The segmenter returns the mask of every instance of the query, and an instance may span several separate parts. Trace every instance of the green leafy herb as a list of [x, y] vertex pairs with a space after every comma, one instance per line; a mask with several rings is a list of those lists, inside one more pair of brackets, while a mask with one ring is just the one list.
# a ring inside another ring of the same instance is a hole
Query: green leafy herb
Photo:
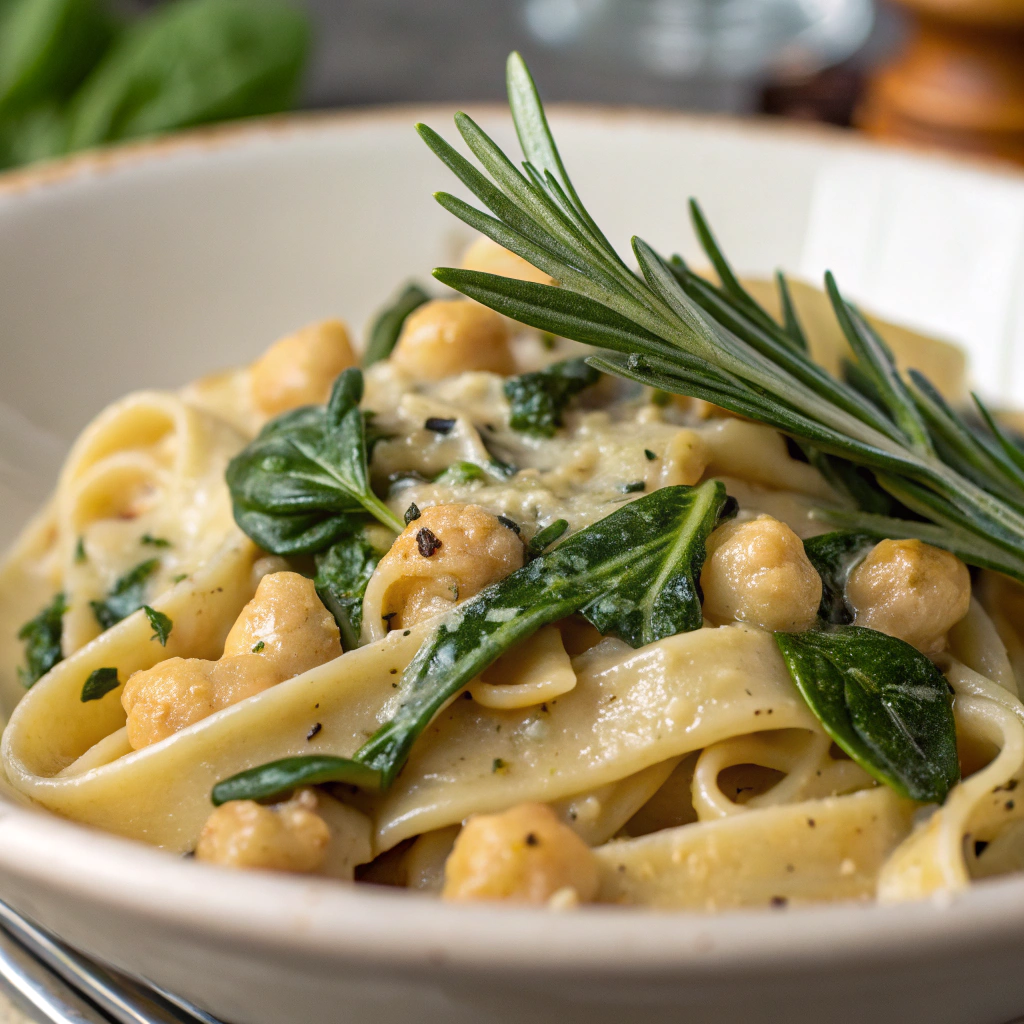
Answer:
[[571, 359], [553, 364], [543, 370], [509, 378], [504, 385], [505, 394], [511, 405], [510, 424], [513, 429], [537, 436], [552, 437], [563, 422], [563, 414], [571, 399], [598, 381], [600, 374], [581, 359]]
[[385, 554], [389, 545], [381, 535], [382, 531], [364, 528], [335, 543], [324, 553], [316, 556], [316, 575], [314, 581], [319, 597], [334, 617], [339, 627], [344, 650], [351, 650], [358, 646], [362, 622], [362, 603], [366, 587], [380, 558]]
[[501, 758], [494, 758], [492, 762], [492, 773], [499, 773], [505, 771], [508, 767], [507, 763]]
[[259, 640], [252, 648], [252, 653], [256, 654], [262, 652], [265, 647], [265, 643], [263, 640]]
[[57, 593], [51, 603], [20, 628], [17, 635], [25, 647], [25, 667], [17, 669], [19, 676], [25, 687], [30, 687], [62, 660], [61, 640], [63, 615], [67, 610], [65, 594]]
[[569, 523], [564, 519], [558, 519], [536, 533], [527, 546], [528, 553], [532, 555], [539, 554], [556, 541], [569, 529]]
[[115, 32], [115, 24], [103, 4], [94, 0], [15, 0], [7, 4], [0, 17], [0, 114], [6, 117], [47, 101], [66, 100], [92, 69], [109, 45]]
[[154, 536], [147, 532], [143, 534], [140, 539], [140, 543], [145, 546], [149, 546], [157, 548], [168, 548], [172, 546], [170, 541], [164, 538]]
[[117, 580], [104, 600], [89, 602], [100, 626], [105, 630], [110, 628], [134, 612], [143, 607], [145, 600], [148, 581], [160, 566], [159, 559], [153, 558], [140, 563]]
[[277, 554], [311, 553], [324, 550], [334, 542], [357, 531], [364, 511], [398, 533], [404, 524], [371, 492], [367, 466], [365, 420], [358, 406], [364, 389], [361, 371], [351, 367], [338, 377], [327, 406], [296, 409], [270, 422], [250, 445], [230, 462], [227, 473], [237, 523], [260, 547]]
[[443, 704], [503, 653], [546, 624], [579, 610], [603, 633], [617, 635], [635, 647], [702, 625], [698, 580], [705, 556], [705, 541], [728, 503], [723, 484], [711, 480], [696, 488], [681, 486], [666, 487], [634, 502], [574, 534], [553, 551], [535, 558], [520, 570], [480, 592], [460, 606], [451, 623], [442, 623], [422, 646], [402, 677], [402, 702], [395, 716], [350, 759], [294, 758], [246, 771], [214, 788], [214, 799], [264, 799], [310, 781], [341, 781], [374, 788], [387, 788], [403, 765], [415, 740]]
[[119, 683], [117, 668], [103, 667], [95, 670], [90, 674], [83, 686], [80, 699], [83, 703], [101, 699], [107, 694], [118, 687]]
[[68, 146], [74, 149], [222, 120], [287, 110], [295, 99], [308, 48], [308, 21], [291, 4], [264, 0], [180, 0], [133, 24], [112, 47], [73, 100]]
[[434, 482], [450, 486], [462, 485], [486, 479], [486, 473], [479, 465], [466, 461], [459, 461], [452, 464], [435, 478]]
[[355, 760], [324, 755], [305, 755], [278, 760], [240, 773], [216, 784], [211, 795], [212, 802], [216, 807], [233, 800], [256, 799], [267, 799], [286, 793], [299, 786], [307, 786], [335, 782], [346, 783], [370, 790], [379, 789], [381, 782], [380, 773]]
[[87, 554], [84, 543], [84, 537], [79, 536], [75, 547], [74, 560], [76, 564], [81, 564], [87, 561]]
[[702, 399], [777, 429], [813, 451], [870, 474], [870, 488], [886, 492], [900, 507], [931, 522], [897, 518], [867, 504], [858, 513], [823, 511], [821, 515], [838, 527], [892, 536], [917, 537], [950, 550], [972, 564], [995, 569], [1024, 582], [1024, 464], [1006, 448], [989, 415], [989, 434], [980, 436], [940, 399], [921, 374], [900, 375], [884, 345], [858, 311], [844, 300], [830, 276], [825, 280], [836, 319], [854, 352], [861, 389], [831, 376], [808, 357], [790, 309], [784, 324], [777, 323], [742, 289], [695, 202], [691, 209], [697, 235], [721, 282], [718, 286], [691, 272], [680, 259], [666, 260], [638, 237], [632, 240], [640, 276], [628, 267], [585, 209], [565, 170], [532, 80], [520, 56], [509, 57], [507, 78], [510, 106], [526, 160], [522, 171], [468, 115], [456, 114], [456, 126], [483, 171], [423, 124], [417, 128], [427, 144], [491, 213], [485, 212], [448, 193], [437, 193], [437, 202], [464, 222], [526, 259], [557, 281], [557, 287], [449, 267], [435, 270], [437, 280], [527, 325], [605, 349], [587, 360], [591, 366], [658, 389]]
[[930, 660], [903, 641], [873, 630], [848, 625], [800, 633], [775, 633], [775, 638], [797, 687], [830, 736], [844, 751], [874, 777], [907, 798], [927, 802], [942, 802], [950, 788], [959, 780], [956, 734], [948, 683]]
[[834, 624], [847, 624], [853, 621], [853, 616], [845, 601], [845, 584], [850, 571], [875, 542], [875, 538], [867, 534], [848, 531], [835, 531], [804, 540], [805, 552], [822, 579], [822, 599], [818, 614], [826, 622]]
[[705, 542], [727, 501], [723, 484], [710, 480], [698, 488], [666, 487], [628, 505], [576, 533], [556, 548], [461, 604], [455, 625], [441, 624], [432, 638], [424, 643], [402, 678], [403, 701], [395, 717], [355, 754], [357, 759], [381, 770], [387, 785], [404, 762], [414, 741], [442, 704], [504, 652], [546, 624], [579, 610], [603, 635], [615, 634], [635, 647], [702, 626], [698, 581], [705, 556]]
[[430, 299], [428, 293], [415, 283], [409, 283], [393, 303], [380, 312], [373, 324], [361, 363], [366, 367], [389, 357], [400, 335], [405, 322], [410, 314]]
[[166, 647], [167, 641], [173, 628], [173, 621], [165, 614], [152, 608], [149, 604], [142, 606], [146, 614], [154, 633], [151, 639], [159, 640], [161, 646]]

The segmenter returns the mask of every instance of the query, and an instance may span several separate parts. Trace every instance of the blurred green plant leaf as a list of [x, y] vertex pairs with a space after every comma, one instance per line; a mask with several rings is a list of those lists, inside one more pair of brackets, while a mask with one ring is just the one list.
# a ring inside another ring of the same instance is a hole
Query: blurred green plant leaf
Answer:
[[295, 100], [308, 51], [309, 29], [306, 17], [292, 5], [276, 0], [178, 0], [128, 28], [88, 78], [72, 104], [68, 146], [71, 150], [217, 121], [278, 112], [289, 108]]

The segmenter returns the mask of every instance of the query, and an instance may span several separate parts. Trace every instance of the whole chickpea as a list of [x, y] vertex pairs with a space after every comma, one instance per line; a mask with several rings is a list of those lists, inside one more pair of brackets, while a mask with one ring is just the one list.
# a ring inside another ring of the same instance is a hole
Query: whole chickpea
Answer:
[[308, 873], [316, 871], [324, 862], [331, 839], [331, 831], [317, 812], [317, 796], [310, 790], [299, 790], [292, 799], [276, 807], [267, 807], [250, 800], [231, 801], [216, 809], [205, 823], [195, 853], [198, 860], [236, 868]]
[[918, 540], [886, 540], [879, 542], [851, 573], [847, 582], [845, 596], [855, 615], [855, 624], [878, 630], [906, 641], [926, 655], [935, 655], [945, 647], [946, 632], [968, 613], [971, 595], [971, 580], [966, 565], [952, 554]]
[[364, 630], [368, 630], [370, 639], [377, 639], [389, 628], [405, 628], [448, 609], [522, 567], [524, 560], [524, 547], [518, 535], [495, 516], [476, 505], [445, 504], [424, 509], [419, 518], [410, 523], [379, 563], [368, 584], [364, 599]]
[[306, 327], [277, 341], [251, 367], [251, 378], [254, 401], [259, 410], [270, 417], [304, 405], [321, 404], [327, 401], [333, 381], [343, 370], [357, 364], [346, 326], [338, 320], [326, 320]]
[[218, 661], [170, 658], [149, 669], [133, 673], [124, 686], [121, 701], [127, 715], [127, 737], [134, 750], [160, 741], [214, 713], [341, 655], [340, 634], [334, 619], [318, 599], [313, 582], [294, 572], [279, 572], [263, 576], [255, 595], [239, 616], [228, 635], [223, 656]]
[[473, 816], [465, 824], [445, 865], [444, 898], [452, 901], [499, 900], [544, 904], [562, 890], [573, 890], [581, 903], [592, 901], [597, 893], [599, 881], [596, 861], [590, 850], [574, 831], [562, 823], [551, 809], [544, 804], [526, 803], [498, 814]]
[[284, 571], [265, 575], [259, 583], [254, 597], [244, 608], [228, 634], [224, 648], [224, 656], [249, 655], [260, 644], [259, 656], [273, 663], [281, 679], [291, 678], [341, 655], [340, 634], [335, 620], [319, 599], [313, 581], [297, 573]]
[[714, 531], [708, 541], [708, 554], [700, 579], [704, 597], [704, 614], [717, 622], [739, 620], [773, 631], [797, 631], [809, 628], [815, 621], [822, 594], [821, 578], [807, 557], [801, 540], [788, 526], [765, 514], [751, 521], [726, 523]]
[[533, 266], [524, 259], [485, 236], [481, 236], [468, 247], [462, 258], [462, 268], [536, 283], [553, 284], [553, 280], [549, 275]]
[[500, 315], [472, 300], [430, 300], [407, 317], [391, 358], [392, 364], [418, 380], [433, 381], [468, 371], [487, 371], [505, 375], [513, 373], [515, 368], [505, 321]]

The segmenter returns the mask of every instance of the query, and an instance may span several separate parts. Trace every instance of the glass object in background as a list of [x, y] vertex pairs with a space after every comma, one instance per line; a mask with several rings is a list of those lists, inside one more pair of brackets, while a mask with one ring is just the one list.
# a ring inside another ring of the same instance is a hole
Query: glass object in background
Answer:
[[638, 70], [702, 86], [702, 106], [720, 109], [754, 109], [762, 86], [768, 80], [803, 77], [844, 60], [864, 43], [871, 30], [874, 15], [872, 0], [524, 0], [523, 15], [530, 32], [541, 43], [573, 53], [633, 67]]

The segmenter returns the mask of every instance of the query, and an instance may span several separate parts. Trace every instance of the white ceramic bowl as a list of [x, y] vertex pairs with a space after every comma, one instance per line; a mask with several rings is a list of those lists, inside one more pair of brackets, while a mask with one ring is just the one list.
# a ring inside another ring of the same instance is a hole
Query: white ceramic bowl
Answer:
[[[560, 1022], [676, 1021], [754, 1024], [801, 1021], [889, 1024], [998, 1024], [1024, 1012], [1024, 878], [985, 883], [955, 900], [887, 908], [847, 906], [704, 917], [592, 909], [564, 915], [494, 907], [452, 907], [411, 895], [291, 878], [222, 872], [27, 810], [0, 794], [0, 896], [65, 938], [123, 969], [175, 989], [236, 1024]], [[260, 124], [88, 157], [0, 181], [0, 535], [6, 542], [50, 486], [62, 452], [76, 431], [110, 399], [139, 386], [173, 386], [221, 366], [248, 360], [281, 333], [314, 318], [336, 313], [358, 326], [403, 280], [454, 259], [468, 233], [432, 202], [430, 191], [453, 183], [411, 130], [417, 118], [447, 130], [449, 112], [434, 108]], [[659, 247], [694, 256], [684, 200], [697, 194], [741, 271], [767, 273], [779, 266], [812, 279], [830, 265], [849, 293], [879, 313], [967, 344], [979, 386], [997, 399], [1024, 399], [1024, 176], [878, 148], [841, 134], [639, 113], [562, 110], [552, 120], [581, 193], [617, 241], [636, 231]], [[481, 120], [506, 142], [512, 133], [498, 111], [481, 111]]]

